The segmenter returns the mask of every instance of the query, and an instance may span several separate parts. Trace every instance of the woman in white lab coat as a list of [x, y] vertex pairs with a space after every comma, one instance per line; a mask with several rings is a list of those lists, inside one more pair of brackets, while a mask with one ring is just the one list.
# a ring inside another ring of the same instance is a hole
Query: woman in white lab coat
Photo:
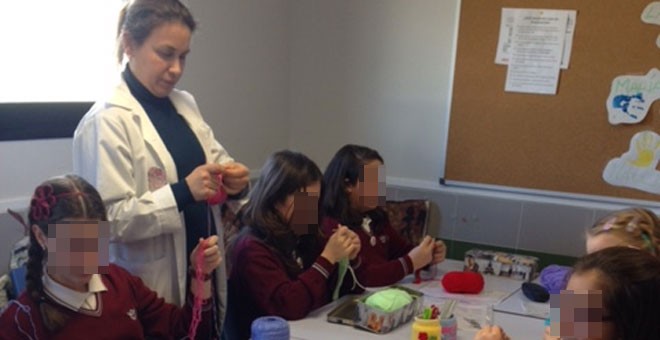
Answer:
[[[105, 100], [98, 101], [83, 118], [75, 131], [73, 146], [74, 171], [92, 183], [100, 192], [107, 206], [111, 229], [110, 260], [142, 278], [146, 284], [169, 302], [184, 305], [189, 277], [188, 248], [197, 244], [199, 238], [214, 234], [219, 235], [219, 246], [223, 249], [218, 206], [207, 205], [207, 199], [224, 190], [232, 200], [241, 197], [247, 189], [249, 175], [246, 166], [236, 162], [215, 139], [212, 130], [204, 121], [191, 94], [173, 88], [183, 73], [192, 33], [196, 25], [189, 11], [179, 0], [133, 0], [121, 12], [118, 32], [119, 62], [125, 54], [128, 59], [120, 81]], [[224, 318], [226, 295], [226, 267], [221, 265], [214, 278], [217, 293], [218, 333]]]

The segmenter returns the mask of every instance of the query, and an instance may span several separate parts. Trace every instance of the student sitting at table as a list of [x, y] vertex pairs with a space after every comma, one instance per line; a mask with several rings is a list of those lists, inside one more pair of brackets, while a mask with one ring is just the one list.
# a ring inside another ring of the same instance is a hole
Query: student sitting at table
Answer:
[[211, 296], [211, 284], [203, 276], [209, 276], [222, 262], [217, 243], [217, 235], [206, 239], [203, 247], [199, 244], [192, 252], [190, 261], [195, 266], [199, 265], [203, 275], [192, 278], [190, 298], [183, 308], [167, 303], [154, 292], [144, 285], [140, 278], [132, 275], [122, 268], [108, 263], [108, 229], [106, 211], [100, 196], [94, 187], [78, 176], [68, 175], [47, 180], [37, 187], [31, 200], [28, 216], [30, 235], [29, 257], [27, 262], [26, 289], [17, 300], [11, 301], [0, 317], [0, 339], [87, 339], [101, 336], [105, 339], [142, 339], [146, 338], [179, 339], [188, 335], [193, 317], [193, 295], [200, 294], [201, 319], [195, 331], [199, 338], [207, 338], [212, 329], [212, 318], [209, 300]]
[[647, 340], [658, 339], [660, 332], [660, 324], [657, 317], [660, 304], [660, 259], [646, 252], [628, 247], [609, 247], [587, 255], [579, 259], [574, 266], [566, 290], [562, 291], [559, 297], [560, 320], [551, 320], [560, 327], [545, 334], [544, 339], [561, 339], [557, 336], [579, 339], [601, 339], [605, 340], [624, 339]]
[[343, 227], [330, 234], [324, 247], [324, 238], [318, 233], [318, 201], [320, 193], [322, 175], [317, 165], [303, 154], [290, 151], [280, 151], [269, 157], [261, 171], [260, 176], [250, 193], [249, 200], [241, 211], [241, 226], [238, 237], [233, 241], [230, 255], [232, 269], [229, 277], [228, 294], [229, 303], [228, 324], [230, 338], [245, 339], [250, 338], [250, 325], [256, 318], [267, 315], [274, 315], [293, 320], [304, 318], [310, 311], [328, 303], [337, 280], [335, 273], [338, 262], [344, 258], [354, 259], [361, 248], [357, 235], [347, 228]]
[[[660, 221], [655, 213], [647, 209], [639, 207], [632, 207], [625, 209], [613, 212], [601, 218], [590, 227], [586, 233], [586, 253], [589, 254], [609, 247], [622, 246], [643, 250], [655, 256], [660, 255]], [[555, 288], [557, 290], [566, 288], [567, 280], [571, 270], [565, 269], [567, 273], [562, 275], [564, 278], [562, 283]], [[545, 326], [545, 336], [550, 338], [550, 326]], [[558, 278], [557, 273], [552, 273]]]
[[586, 250], [588, 254], [604, 248], [614, 246], [628, 246], [646, 251], [656, 256], [660, 255], [660, 221], [655, 213], [647, 209], [637, 207], [616, 211], [600, 219], [587, 231], [586, 244]]
[[327, 167], [324, 176], [321, 210], [321, 221], [323, 233], [328, 235], [341, 226], [346, 226], [358, 235], [362, 244], [358, 261], [362, 262], [356, 278], [364, 285], [370, 287], [391, 285], [399, 281], [409, 274], [430, 264], [435, 264], [445, 260], [446, 250], [443, 241], [435, 241], [427, 235], [417, 246], [407, 243], [391, 226], [386, 213], [381, 207], [384, 202], [384, 161], [377, 151], [364, 146], [352, 145], [345, 145], [335, 155]]

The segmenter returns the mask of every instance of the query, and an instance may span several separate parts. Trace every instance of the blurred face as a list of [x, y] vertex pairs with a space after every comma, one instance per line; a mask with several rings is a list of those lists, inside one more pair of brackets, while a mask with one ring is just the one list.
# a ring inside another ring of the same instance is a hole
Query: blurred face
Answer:
[[553, 318], [553, 322], [551, 326], [551, 334], [555, 336], [559, 335], [573, 339], [614, 339], [615, 335], [615, 331], [613, 323], [609, 319], [609, 312], [603, 307], [603, 294], [599, 282], [599, 272], [593, 270], [588, 272], [572, 274], [566, 289], [558, 295], [559, 301], [558, 307], [555, 299], [551, 300], [551, 310], [559, 308], [560, 319], [559, 329], [556, 329], [556, 318]]
[[627, 243], [611, 233], [605, 232], [593, 236], [587, 235], [586, 245], [586, 249], [588, 254], [595, 252], [599, 250], [611, 247], [620, 246], [629, 246]]
[[39, 235], [35, 234], [41, 245], [46, 248], [48, 255], [46, 269], [49, 276], [60, 284], [75, 290], [87, 291], [87, 284], [91, 278], [92, 274], [106, 273], [108, 264], [108, 247], [109, 227], [107, 222], [92, 221], [79, 219], [70, 219], [54, 225], [49, 225], [49, 234], [46, 238], [35, 225], [33, 229], [39, 230]]
[[321, 186], [320, 182], [316, 182], [308, 186], [293, 194], [288, 196], [284, 203], [280, 205], [279, 210], [283, 217], [290, 225], [292, 229], [296, 234], [301, 235], [313, 233], [308, 228], [309, 225], [316, 225], [318, 222], [318, 205]]
[[384, 203], [385, 181], [385, 169], [384, 164], [377, 160], [367, 162], [363, 167], [362, 178], [358, 179], [356, 184], [347, 188], [351, 207], [361, 212], [366, 212], [374, 209]]
[[181, 23], [175, 22], [171, 23], [165, 23], [155, 28], [147, 38], [142, 45], [138, 46], [128, 35], [124, 36], [125, 51], [128, 56], [130, 69], [136, 77], [154, 96], [163, 98], [168, 96], [182, 76], [185, 65], [186, 57], [190, 50], [191, 32], [187, 26]]

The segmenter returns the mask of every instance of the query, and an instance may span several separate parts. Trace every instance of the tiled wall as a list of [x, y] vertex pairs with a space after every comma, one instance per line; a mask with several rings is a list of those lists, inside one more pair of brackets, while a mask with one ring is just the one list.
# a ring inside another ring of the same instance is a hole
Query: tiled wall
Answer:
[[0, 214], [0, 276], [8, 272], [10, 255], [13, 245], [23, 237], [23, 227], [10, 215], [4, 212]]
[[[464, 247], [466, 243], [495, 246], [515, 250], [578, 257], [584, 253], [584, 230], [598, 218], [611, 211], [621, 207], [603, 207], [580, 206], [571, 201], [562, 202], [545, 202], [522, 198], [506, 198], [480, 193], [463, 192], [439, 188], [427, 189], [398, 185], [387, 185], [387, 198], [391, 200], [428, 199], [433, 203], [429, 219], [429, 234], [447, 241], [451, 249], [453, 241], [460, 242]], [[10, 251], [13, 244], [23, 236], [22, 228], [12, 217], [5, 213], [0, 213], [0, 275], [7, 272]], [[459, 253], [453, 255], [457, 258], [462, 257]]]
[[577, 257], [584, 253], [584, 230], [594, 223], [596, 219], [619, 207], [608, 209], [584, 206], [576, 206], [571, 200], [564, 203], [535, 201], [527, 199], [505, 198], [480, 194], [459, 192], [454, 190], [412, 188], [403, 186], [389, 185], [387, 191], [387, 198], [391, 200], [426, 199], [431, 200], [433, 208], [430, 215], [429, 234], [447, 240], [495, 246], [518, 250]]

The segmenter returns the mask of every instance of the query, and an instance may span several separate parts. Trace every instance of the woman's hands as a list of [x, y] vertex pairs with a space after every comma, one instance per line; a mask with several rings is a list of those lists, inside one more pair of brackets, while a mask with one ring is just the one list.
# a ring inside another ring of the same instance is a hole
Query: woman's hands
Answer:
[[[249, 170], [242, 163], [230, 162], [221, 165], [221, 164], [212, 163], [201, 165], [194, 169], [185, 179], [186, 182], [196, 202], [203, 201], [215, 196], [217, 191], [223, 188], [227, 194], [232, 195], [238, 194], [246, 187], [249, 182]], [[218, 175], [222, 175], [222, 184], [218, 180]]]
[[360, 251], [361, 244], [357, 235], [345, 226], [340, 226], [330, 237], [321, 255], [333, 264], [344, 258], [354, 259]]
[[231, 162], [223, 164], [223, 169], [221, 172], [223, 176], [223, 182], [222, 184], [227, 194], [231, 195], [235, 195], [241, 192], [245, 189], [249, 182], [249, 169], [244, 165], [240, 163], [234, 162]]

